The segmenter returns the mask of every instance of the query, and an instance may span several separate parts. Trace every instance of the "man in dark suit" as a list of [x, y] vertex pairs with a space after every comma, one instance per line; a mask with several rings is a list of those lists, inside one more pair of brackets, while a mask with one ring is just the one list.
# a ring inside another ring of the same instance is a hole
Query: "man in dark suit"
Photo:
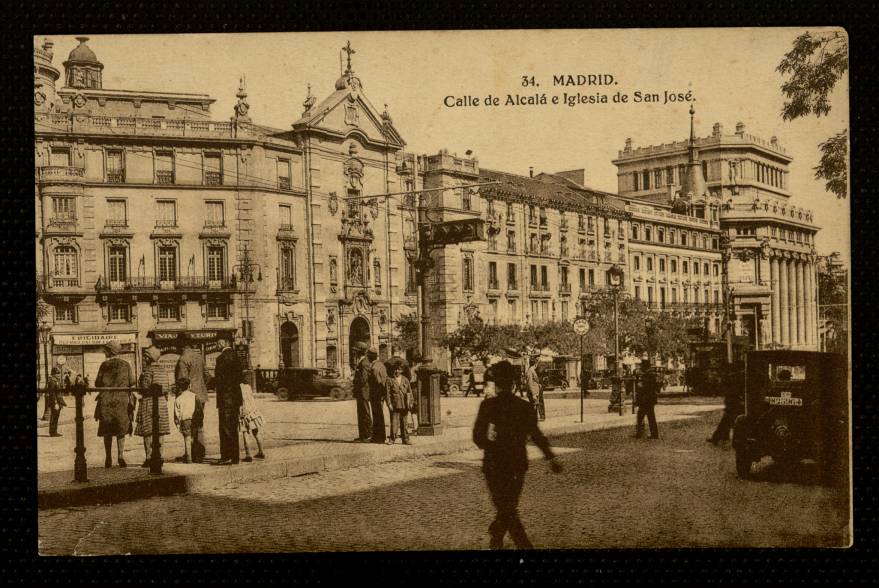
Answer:
[[354, 362], [353, 395], [356, 402], [358, 429], [358, 438], [354, 441], [370, 442], [372, 433], [372, 423], [370, 401], [370, 392], [369, 379], [372, 369], [371, 364], [366, 356], [367, 344], [363, 342], [356, 342], [353, 347]]
[[58, 425], [62, 408], [67, 406], [63, 396], [60, 380], [61, 374], [61, 369], [56, 366], [53, 368], [44, 393], [46, 396], [46, 405], [49, 411], [49, 433], [51, 437], [59, 437], [62, 435], [58, 431]]
[[526, 446], [528, 437], [542, 450], [554, 473], [561, 472], [561, 465], [557, 462], [546, 438], [539, 429], [535, 413], [530, 403], [514, 395], [512, 391], [516, 375], [513, 366], [505, 360], [492, 365], [485, 377], [495, 383], [496, 396], [482, 400], [473, 430], [473, 439], [476, 445], [484, 450], [483, 471], [497, 514], [489, 528], [491, 549], [502, 549], [505, 535], [508, 531], [519, 549], [529, 549], [533, 547], [518, 516], [517, 507], [528, 465]]
[[238, 464], [240, 455], [238, 436], [238, 425], [240, 408], [243, 402], [240, 387], [243, 377], [243, 368], [237, 355], [230, 346], [228, 341], [222, 339], [217, 342], [222, 350], [216, 361], [214, 378], [219, 416], [220, 458], [218, 465]]
[[650, 438], [655, 439], [659, 438], [657, 423], [654, 410], [660, 388], [660, 384], [656, 373], [651, 367], [649, 360], [642, 360], [635, 392], [635, 402], [637, 406], [636, 429], [635, 438], [640, 438], [643, 433], [643, 422], [646, 415], [650, 431]]
[[371, 441], [374, 443], [385, 443], [387, 437], [386, 433], [383, 404], [388, 376], [387, 370], [384, 362], [378, 359], [378, 353], [374, 348], [370, 348], [367, 353], [367, 358], [371, 363], [371, 371], [368, 379], [369, 385], [369, 398], [372, 420], [372, 428]]

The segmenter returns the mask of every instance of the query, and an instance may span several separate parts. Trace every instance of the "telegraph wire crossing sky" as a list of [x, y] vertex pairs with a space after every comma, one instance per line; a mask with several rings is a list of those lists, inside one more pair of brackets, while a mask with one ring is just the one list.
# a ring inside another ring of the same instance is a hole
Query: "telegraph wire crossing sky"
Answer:
[[[837, 200], [813, 175], [820, 156], [818, 143], [848, 127], [848, 76], [843, 76], [831, 96], [831, 115], [786, 122], [780, 118], [782, 77], [774, 70], [799, 33], [814, 29], [759, 29], [585, 30], [358, 32], [174, 35], [93, 35], [90, 44], [105, 65], [104, 88], [204, 93], [214, 98], [211, 119], [223, 120], [231, 116], [240, 77], [245, 76], [254, 122], [287, 130], [300, 117], [308, 83], [318, 100], [330, 94], [347, 58], [343, 48], [350, 40], [352, 68], [363, 83], [364, 92], [378, 108], [385, 103], [410, 152], [429, 153], [445, 148], [461, 156], [471, 149], [482, 167], [521, 173], [586, 168], [586, 185], [599, 190], [617, 193], [617, 170], [611, 163], [630, 136], [635, 147], [685, 139], [689, 131], [688, 102], [607, 104], [446, 107], [446, 96], [499, 97], [563, 94], [692, 92], [697, 137], [708, 136], [715, 121], [729, 129], [744, 121], [747, 132], [767, 139], [774, 136], [792, 158], [790, 188], [795, 204], [814, 210], [820, 227], [816, 244], [820, 255], [838, 251], [849, 260], [849, 199]], [[555, 75], [612, 75], [616, 85], [568, 87], [553, 86]], [[51, 35], [57, 55], [67, 55], [78, 43], [72, 35]], [[538, 86], [523, 87], [522, 78], [533, 77]], [[151, 58], [138, 58], [146, 50]]]

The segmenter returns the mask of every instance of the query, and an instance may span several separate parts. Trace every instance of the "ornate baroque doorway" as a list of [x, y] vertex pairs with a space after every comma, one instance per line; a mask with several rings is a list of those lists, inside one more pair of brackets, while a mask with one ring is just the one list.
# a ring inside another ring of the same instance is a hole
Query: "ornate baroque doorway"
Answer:
[[299, 333], [298, 329], [294, 323], [288, 321], [281, 324], [280, 335], [280, 349], [284, 367], [300, 367]]
[[370, 327], [368, 321], [362, 317], [355, 317], [351, 323], [349, 337], [349, 344], [348, 348], [349, 352], [349, 365], [353, 366], [354, 357], [353, 354], [353, 350], [354, 344], [361, 341], [369, 345], [370, 343]]

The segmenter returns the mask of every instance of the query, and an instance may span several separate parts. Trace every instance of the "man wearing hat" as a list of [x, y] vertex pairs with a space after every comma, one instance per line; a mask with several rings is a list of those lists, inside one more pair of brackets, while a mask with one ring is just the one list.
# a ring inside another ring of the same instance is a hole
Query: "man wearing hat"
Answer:
[[385, 443], [387, 438], [386, 434], [383, 403], [388, 377], [388, 373], [384, 362], [378, 359], [378, 351], [374, 348], [369, 348], [367, 354], [367, 358], [371, 363], [371, 369], [368, 380], [369, 384], [369, 398], [372, 420], [372, 426], [371, 441], [374, 443]]
[[58, 431], [58, 424], [60, 417], [61, 409], [66, 406], [62, 392], [62, 387], [60, 382], [61, 374], [61, 368], [57, 366], [52, 368], [50, 377], [47, 383], [45, 394], [45, 405], [49, 415], [49, 433], [51, 437], [59, 437], [62, 435]]
[[364, 341], [357, 341], [353, 347], [353, 364], [354, 368], [353, 389], [353, 395], [355, 399], [357, 408], [358, 438], [354, 441], [370, 442], [372, 433], [372, 421], [370, 403], [370, 391], [369, 378], [372, 370], [372, 366], [366, 355], [368, 347]]
[[530, 403], [513, 395], [513, 387], [516, 377], [515, 369], [506, 359], [491, 366], [490, 376], [495, 385], [496, 395], [481, 402], [473, 431], [473, 440], [478, 447], [484, 450], [483, 471], [497, 514], [489, 529], [492, 549], [502, 549], [505, 535], [508, 531], [519, 549], [529, 549], [533, 547], [518, 516], [517, 508], [528, 465], [526, 444], [529, 437], [542, 450], [554, 473], [559, 473], [562, 467], [556, 460], [547, 439], [539, 429], [536, 415]]
[[240, 386], [243, 379], [243, 368], [237, 354], [231, 347], [228, 340], [222, 339], [217, 341], [222, 353], [216, 359], [215, 372], [215, 385], [219, 418], [220, 459], [217, 465], [239, 464], [240, 454], [238, 431], [240, 408], [243, 402]]
[[637, 414], [635, 438], [640, 438], [643, 433], [643, 423], [645, 415], [648, 421], [651, 439], [659, 439], [658, 428], [654, 408], [656, 404], [660, 386], [656, 373], [652, 368], [648, 359], [643, 359], [641, 363], [636, 388], [634, 401], [638, 408]]

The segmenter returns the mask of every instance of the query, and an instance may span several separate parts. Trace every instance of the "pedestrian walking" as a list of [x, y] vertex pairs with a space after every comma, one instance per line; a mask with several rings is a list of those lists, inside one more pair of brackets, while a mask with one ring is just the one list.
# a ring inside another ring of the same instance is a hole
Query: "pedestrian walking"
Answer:
[[176, 396], [174, 404], [174, 421], [183, 438], [184, 455], [176, 460], [186, 463], [192, 463], [191, 450], [192, 428], [192, 418], [195, 410], [196, 402], [196, 398], [194, 394], [190, 389], [190, 382], [185, 378], [176, 379]]
[[387, 444], [394, 444], [398, 434], [403, 444], [407, 445], [411, 444], [407, 427], [407, 416], [410, 411], [412, 394], [410, 380], [404, 377], [402, 364], [398, 362], [393, 364], [392, 372], [394, 377], [387, 379], [386, 390], [383, 396], [388, 406], [390, 418], [390, 435], [387, 440]]
[[353, 347], [353, 366], [354, 370], [353, 387], [353, 396], [356, 402], [358, 431], [358, 438], [354, 441], [363, 442], [370, 442], [372, 433], [372, 422], [370, 400], [369, 378], [371, 371], [371, 364], [366, 356], [368, 346], [363, 342], [356, 342]]
[[715, 445], [729, 440], [730, 432], [737, 416], [744, 412], [744, 397], [745, 377], [744, 366], [740, 361], [732, 366], [732, 370], [725, 389], [724, 400], [724, 411], [721, 419], [712, 435], [706, 441]]
[[239, 428], [242, 434], [242, 440], [245, 453], [244, 462], [253, 462], [246, 436], [250, 434], [256, 442], [258, 452], [254, 455], [258, 459], [265, 459], [265, 455], [259, 434], [259, 431], [264, 429], [265, 421], [263, 416], [256, 404], [252, 389], [249, 384], [242, 384], [241, 387], [242, 404], [240, 409]]
[[410, 431], [410, 435], [417, 435], [418, 427], [418, 399], [419, 382], [420, 356], [412, 359], [414, 365], [410, 366], [408, 362], [403, 364], [403, 373], [410, 383], [410, 389], [412, 393], [411, 398], [409, 414], [409, 422], [411, 427]]
[[657, 402], [660, 385], [657, 375], [650, 365], [649, 360], [642, 360], [639, 377], [636, 384], [635, 397], [634, 401], [638, 408], [637, 413], [635, 439], [643, 436], [643, 421], [646, 416], [649, 426], [650, 438], [655, 439], [659, 438], [658, 428], [654, 408]]
[[504, 360], [493, 365], [491, 376], [495, 384], [496, 396], [484, 399], [480, 405], [473, 431], [473, 440], [478, 447], [484, 450], [483, 471], [492, 500], [496, 509], [496, 517], [489, 527], [491, 549], [502, 549], [505, 535], [508, 531], [519, 549], [529, 549], [534, 548], [519, 518], [517, 509], [528, 465], [526, 444], [529, 437], [542, 451], [555, 474], [563, 469], [556, 460], [548, 441], [539, 428], [534, 410], [527, 402], [513, 394], [515, 370], [508, 361]]
[[[152, 454], [153, 418], [153, 399], [145, 393], [150, 390], [151, 386], [158, 379], [156, 375], [157, 363], [162, 353], [154, 345], [144, 350], [142, 360], [143, 370], [140, 380], [140, 386], [141, 394], [136, 413], [134, 434], [143, 437], [145, 459], [141, 466], [145, 468], [150, 466]], [[170, 434], [170, 424], [169, 420], [167, 395], [163, 392], [163, 396], [159, 400], [159, 444], [160, 449], [163, 442], [163, 437]]]
[[206, 368], [203, 356], [193, 340], [185, 336], [181, 338], [181, 343], [184, 349], [175, 367], [175, 379], [186, 378], [190, 383], [190, 388], [196, 399], [195, 410], [192, 419], [192, 460], [196, 463], [202, 463], [206, 451], [205, 444], [204, 421], [205, 407], [208, 401], [208, 392], [207, 383], [210, 379], [210, 375]]
[[371, 364], [371, 367], [368, 379], [369, 389], [369, 399], [372, 421], [371, 442], [376, 443], [385, 443], [387, 436], [384, 416], [383, 401], [388, 377], [388, 373], [384, 362], [378, 359], [378, 354], [376, 348], [370, 348], [367, 353], [367, 358]]
[[60, 418], [61, 409], [67, 406], [63, 396], [63, 392], [60, 381], [61, 372], [59, 367], [53, 367], [45, 392], [45, 405], [48, 413], [49, 427], [49, 435], [52, 437], [58, 437], [62, 436], [58, 431], [58, 425]]
[[238, 433], [240, 410], [242, 403], [241, 385], [243, 378], [243, 369], [239, 358], [227, 340], [221, 338], [218, 342], [221, 352], [216, 361], [215, 372], [215, 386], [216, 390], [219, 422], [220, 458], [216, 465], [238, 464], [240, 460], [240, 452], [238, 440]]
[[545, 420], [545, 412], [544, 408], [542, 386], [540, 382], [540, 377], [537, 370], [537, 357], [530, 364], [526, 374], [526, 382], [528, 397], [537, 415], [539, 421]]
[[132, 366], [125, 360], [117, 356], [121, 353], [121, 346], [118, 342], [112, 341], [106, 345], [105, 351], [107, 359], [100, 365], [94, 386], [99, 390], [96, 400], [95, 418], [99, 423], [97, 435], [103, 438], [105, 450], [105, 468], [112, 467], [112, 442], [115, 436], [117, 443], [117, 464], [124, 469], [127, 465], [124, 459], [125, 435], [134, 432], [132, 424], [136, 402], [135, 395], [130, 389], [135, 387], [136, 383]]

